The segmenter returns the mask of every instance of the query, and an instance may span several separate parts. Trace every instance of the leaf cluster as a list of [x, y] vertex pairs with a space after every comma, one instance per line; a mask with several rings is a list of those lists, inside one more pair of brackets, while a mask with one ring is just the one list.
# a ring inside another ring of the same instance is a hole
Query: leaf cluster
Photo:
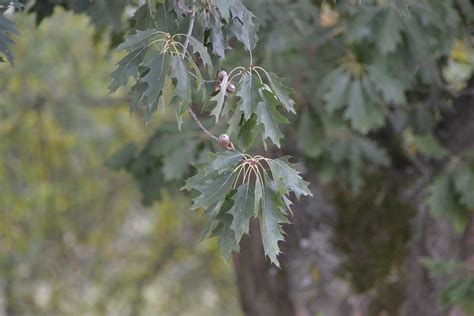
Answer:
[[278, 242], [284, 239], [282, 227], [282, 223], [288, 223], [288, 215], [291, 210], [291, 202], [288, 197], [292, 191], [297, 198], [308, 195], [312, 195], [308, 188], [308, 183], [302, 179], [294, 165], [289, 162], [288, 158], [270, 159], [259, 156], [252, 157], [234, 150], [210, 154], [209, 161], [195, 165], [197, 173], [187, 180], [183, 189], [196, 191], [200, 194], [194, 198], [191, 209], [204, 209], [204, 213], [209, 219], [209, 223], [203, 231], [202, 236], [218, 237], [223, 256], [227, 259], [234, 252], [239, 251], [239, 243], [244, 234], [249, 234], [250, 220], [255, 217], [259, 219], [261, 236], [265, 253], [273, 263], [279, 266], [277, 257], [280, 252]]

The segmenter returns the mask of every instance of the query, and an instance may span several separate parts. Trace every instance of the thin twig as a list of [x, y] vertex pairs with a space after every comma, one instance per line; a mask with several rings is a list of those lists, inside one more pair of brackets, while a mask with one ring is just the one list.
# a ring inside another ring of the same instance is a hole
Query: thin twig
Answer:
[[189, 25], [185, 41], [183, 45], [183, 49], [182, 53], [184, 54], [187, 52], [187, 48], [189, 44], [190, 37], [192, 33], [193, 30], [196, 13], [196, 0], [193, 0], [192, 3], [191, 13]]
[[[208, 84], [212, 83], [216, 83], [218, 81], [216, 80], [211, 80], [201, 79], [202, 82]], [[190, 75], [195, 78], [197, 79], [197, 75], [196, 75], [193, 73], [189, 71], [188, 70], [189, 75]]]
[[[190, 20], [188, 29], [183, 47], [182, 54], [184, 54], [187, 52], [187, 48], [189, 44], [189, 40], [193, 30], [196, 13], [196, 0], [193, 0], [192, 3]], [[198, 118], [190, 106], [189, 111], [190, 115], [203, 132], [210, 138], [217, 142], [218, 142], [218, 137], [217, 137], [207, 130]]]
[[217, 137], [207, 130], [201, 122], [197, 117], [191, 107], [189, 110], [189, 112], [191, 116], [203, 132], [212, 139], [217, 142], [218, 142], [218, 137]]

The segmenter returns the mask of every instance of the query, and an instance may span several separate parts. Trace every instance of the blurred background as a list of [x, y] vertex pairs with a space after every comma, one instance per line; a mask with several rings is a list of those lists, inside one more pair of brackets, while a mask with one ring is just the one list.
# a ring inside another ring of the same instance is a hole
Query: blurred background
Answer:
[[107, 159], [127, 142], [144, 143], [160, 123], [158, 119], [146, 128], [141, 119], [129, 115], [126, 91], [107, 96], [110, 73], [119, 57], [110, 52], [108, 39], [96, 40], [94, 30], [87, 17], [57, 9], [53, 17], [47, 19], [36, 29], [34, 16], [18, 16], [17, 27], [22, 34], [14, 47], [14, 54], [18, 61], [14, 68], [6, 63], [0, 64], [0, 211], [0, 315], [239, 315], [238, 299], [231, 266], [222, 259], [215, 240], [198, 241], [200, 232], [205, 223], [204, 218], [189, 215], [189, 200], [181, 195], [179, 190], [163, 191], [161, 200], [149, 207], [142, 207], [141, 195], [135, 182], [128, 174], [111, 170], [106, 165]]

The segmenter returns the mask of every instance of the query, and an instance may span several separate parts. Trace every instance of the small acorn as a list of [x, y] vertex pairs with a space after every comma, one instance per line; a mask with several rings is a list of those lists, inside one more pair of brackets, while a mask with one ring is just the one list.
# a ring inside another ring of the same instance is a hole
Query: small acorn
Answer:
[[220, 89], [220, 84], [216, 84], [214, 88], [215, 93], [216, 92], [219, 92], [221, 88]]
[[236, 88], [234, 84], [232, 82], [230, 83], [229, 83], [226, 89], [226, 90], [228, 93], [232, 93], [235, 92]]
[[221, 82], [224, 78], [228, 76], [227, 72], [224, 70], [220, 70], [218, 73], [218, 81]]
[[218, 139], [218, 143], [223, 147], [227, 148], [230, 144], [230, 139], [228, 135], [226, 134], [221, 134]]

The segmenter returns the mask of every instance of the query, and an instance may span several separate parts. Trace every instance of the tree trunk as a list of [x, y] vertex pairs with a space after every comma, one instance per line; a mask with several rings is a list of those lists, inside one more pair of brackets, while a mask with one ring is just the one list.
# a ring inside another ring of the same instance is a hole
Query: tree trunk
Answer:
[[258, 226], [258, 222], [255, 220], [251, 222], [250, 233], [252, 237], [246, 236], [241, 240], [241, 255], [234, 255], [234, 266], [237, 277], [242, 309], [246, 315], [252, 316], [267, 315], [283, 316], [288, 315], [294, 315], [294, 307], [293, 303], [288, 295], [287, 287], [288, 283], [286, 266], [282, 264], [282, 269], [280, 270], [270, 264], [269, 261], [264, 259], [264, 253]]
[[[280, 255], [281, 269], [273, 268], [264, 257], [257, 225], [254, 221], [251, 227], [251, 238], [247, 237], [241, 242], [241, 254], [234, 257], [235, 268], [244, 314], [248, 316], [310, 316], [320, 313], [326, 316], [356, 316], [375, 315], [369, 309], [374, 298], [378, 293], [370, 290], [358, 295], [352, 292], [350, 283], [337, 276], [336, 272], [343, 257], [335, 249], [332, 243], [334, 235], [334, 224], [338, 216], [344, 216], [345, 209], [337, 210], [328, 198], [328, 193], [318, 181], [316, 174], [308, 174], [314, 198], [307, 198], [295, 205], [293, 223], [285, 227], [287, 235], [286, 241], [281, 244], [284, 255]], [[424, 257], [445, 260], [462, 260], [474, 263], [474, 218], [472, 218], [464, 234], [457, 234], [446, 220], [433, 218], [423, 203], [426, 192], [426, 185], [444, 162], [440, 161], [433, 165], [425, 164], [428, 174], [410, 180], [401, 170], [404, 183], [413, 182], [416, 189], [407, 188], [401, 198], [416, 210], [411, 222], [411, 236], [408, 253], [402, 268], [402, 304], [391, 302], [398, 310], [394, 315], [417, 316], [436, 316], [446, 315], [440, 304], [439, 295], [449, 279], [445, 277], [433, 278], [421, 262]], [[456, 99], [453, 113], [447, 116], [438, 129], [439, 137], [452, 153], [459, 154], [474, 146], [474, 102], [472, 94]], [[454, 308], [447, 312], [451, 315], [464, 315], [459, 309]]]
[[312, 179], [312, 191], [315, 197], [311, 199], [307, 198], [295, 206], [294, 211], [293, 223], [284, 227], [288, 237], [285, 242], [281, 244], [284, 255], [279, 256], [281, 269], [271, 266], [269, 260], [265, 258], [258, 228], [257, 221], [251, 223], [250, 237], [246, 236], [241, 243], [241, 254], [234, 256], [234, 263], [243, 312], [248, 316], [264, 316], [268, 315], [277, 316], [312, 316], [321, 311], [326, 316], [347, 315], [348, 307], [346, 300], [349, 291], [347, 283], [334, 277], [334, 269], [339, 265], [339, 259], [330, 243], [332, 231], [330, 227], [336, 214], [332, 206], [323, 198], [325, 195], [316, 179]]
[[[417, 206], [417, 215], [412, 225], [413, 237], [410, 255], [407, 260], [407, 267], [408, 277], [406, 289], [408, 299], [404, 307], [404, 315], [439, 316], [447, 314], [442, 309], [439, 302], [439, 294], [450, 279], [444, 277], [433, 278], [429, 272], [420, 262], [424, 258], [431, 258], [439, 260], [452, 260], [467, 261], [474, 265], [474, 216], [471, 220], [463, 234], [456, 233], [450, 223], [442, 219], [436, 219], [430, 216], [429, 211], [423, 204], [424, 190], [423, 184], [419, 190], [413, 194], [412, 203]], [[446, 115], [438, 127], [438, 136], [451, 153], [458, 155], [474, 147], [474, 98], [472, 92], [474, 85], [474, 79], [471, 79], [466, 94], [454, 100], [454, 106], [452, 112]], [[429, 174], [425, 175], [426, 180], [420, 180], [422, 183], [433, 177], [434, 173], [433, 169], [439, 169], [430, 167]]]

